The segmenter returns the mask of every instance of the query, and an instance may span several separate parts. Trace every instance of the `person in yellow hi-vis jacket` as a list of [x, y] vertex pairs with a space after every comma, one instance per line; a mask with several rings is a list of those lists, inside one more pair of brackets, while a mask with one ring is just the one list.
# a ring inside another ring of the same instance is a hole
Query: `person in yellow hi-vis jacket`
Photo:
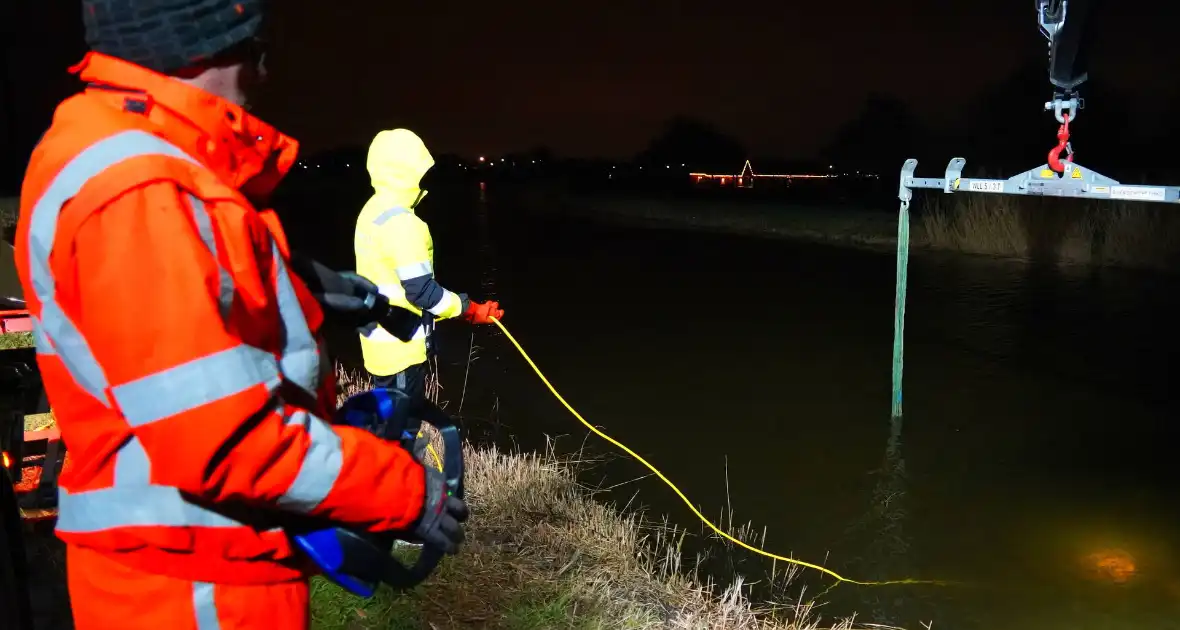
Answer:
[[360, 339], [365, 369], [373, 376], [375, 386], [401, 390], [416, 401], [424, 395], [434, 320], [461, 317], [474, 324], [490, 324], [493, 317], [500, 319], [504, 315], [496, 301], [480, 303], [446, 289], [436, 281], [433, 271], [433, 243], [429, 227], [414, 211], [428, 192], [419, 187], [423, 177], [435, 164], [422, 139], [407, 129], [379, 131], [370, 145], [366, 164], [375, 193], [365, 205], [358, 217], [354, 241], [356, 273], [371, 280], [392, 304], [406, 308], [422, 315], [422, 323], [411, 341], [403, 342], [375, 324], [363, 330]]

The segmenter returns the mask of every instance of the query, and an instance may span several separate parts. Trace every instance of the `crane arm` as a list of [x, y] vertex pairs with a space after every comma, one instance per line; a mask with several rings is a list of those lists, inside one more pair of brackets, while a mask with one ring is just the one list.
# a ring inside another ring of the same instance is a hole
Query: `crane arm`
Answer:
[[1089, 0], [1037, 0], [1038, 20], [1041, 31], [1049, 41], [1049, 76], [1051, 84], [1057, 89], [1067, 92], [1073, 91], [1088, 79], [1087, 67], [1088, 63], [1086, 43], [1089, 35], [1087, 28], [1089, 24], [1088, 16], [1093, 2]]
[[1077, 89], [1088, 79], [1088, 48], [1087, 43], [1089, 35], [1087, 18], [1094, 0], [1036, 0], [1038, 23], [1041, 33], [1049, 40], [1049, 79], [1054, 89], [1053, 100], [1044, 105], [1047, 110], [1053, 111], [1058, 122], [1065, 124], [1067, 118], [1073, 121], [1084, 104]]

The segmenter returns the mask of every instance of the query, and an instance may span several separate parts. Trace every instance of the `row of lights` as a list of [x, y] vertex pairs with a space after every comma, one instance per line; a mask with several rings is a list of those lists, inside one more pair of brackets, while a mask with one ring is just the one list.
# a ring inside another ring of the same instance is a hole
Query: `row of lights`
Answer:
[[[483, 164], [484, 163], [494, 164], [499, 163], [503, 163], [507, 160], [504, 158], [500, 158], [498, 161], [494, 159], [488, 162], [485, 156], [480, 156], [478, 159], [479, 163]], [[540, 160], [533, 159], [530, 163], [533, 164], [537, 164]]]
[[[828, 178], [842, 176], [848, 176], [847, 172], [841, 175], [832, 174], [826, 175], [786, 175], [754, 174], [750, 168], [750, 177], [765, 178]], [[732, 175], [725, 175], [701, 173], [690, 173], [690, 175], [698, 179], [705, 178], [716, 178], [721, 177], [732, 178]], [[298, 162], [297, 165], [301, 168], [306, 169], [313, 165], [303, 162]], [[487, 163], [486, 157], [481, 156], [477, 159], [481, 163]], [[865, 174], [866, 177], [875, 178], [879, 175], [871, 174]], [[345, 168], [351, 168], [351, 163], [345, 163]], [[538, 160], [533, 159], [530, 164], [537, 164]], [[861, 173], [859, 170], [854, 173], [860, 177]], [[498, 163], [504, 163], [505, 159], [501, 158]], [[316, 164], [313, 166], [318, 169], [322, 165]], [[829, 165], [829, 170], [835, 169], [833, 165]], [[670, 170], [671, 166], [666, 164], [665, 168]], [[683, 168], [687, 165], [683, 163], [679, 166]], [[616, 166], [612, 165], [611, 170], [616, 169]], [[638, 169], [643, 170], [644, 166], [639, 166]], [[743, 177], [747, 168], [743, 168]], [[468, 167], [464, 164], [463, 168], [467, 170]], [[495, 159], [490, 163], [495, 164]]]

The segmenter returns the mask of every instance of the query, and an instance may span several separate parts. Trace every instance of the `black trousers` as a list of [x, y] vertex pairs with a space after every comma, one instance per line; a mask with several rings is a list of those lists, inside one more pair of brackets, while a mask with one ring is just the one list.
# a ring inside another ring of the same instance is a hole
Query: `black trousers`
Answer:
[[[409, 420], [411, 424], [409, 428], [413, 434], [417, 435], [422, 424], [415, 410], [425, 401], [425, 392], [428, 366], [425, 362], [408, 367], [404, 370], [393, 375], [383, 376], [371, 374], [375, 387], [400, 390], [409, 397], [411, 406], [410, 416]], [[424, 456], [429, 441], [425, 436], [415, 440], [413, 447], [413, 454], [421, 462], [425, 462]]]
[[425, 390], [428, 367], [426, 363], [422, 363], [411, 366], [400, 372], [390, 376], [372, 375], [375, 387], [400, 390], [412, 399], [416, 404], [425, 397]]

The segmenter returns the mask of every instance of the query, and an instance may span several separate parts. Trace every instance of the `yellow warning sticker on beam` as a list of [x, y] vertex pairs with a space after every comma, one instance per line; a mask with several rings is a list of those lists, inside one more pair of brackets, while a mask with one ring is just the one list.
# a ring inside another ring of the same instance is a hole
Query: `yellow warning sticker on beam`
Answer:
[[1082, 179], [1082, 175], [1081, 170], [1075, 167], [1076, 168], [1072, 169], [1072, 173], [1071, 178], [1074, 179]]
[[1040, 173], [1040, 177], [1044, 179], [1052, 179], [1055, 177], [1055, 173], [1050, 169], [1043, 169]]

